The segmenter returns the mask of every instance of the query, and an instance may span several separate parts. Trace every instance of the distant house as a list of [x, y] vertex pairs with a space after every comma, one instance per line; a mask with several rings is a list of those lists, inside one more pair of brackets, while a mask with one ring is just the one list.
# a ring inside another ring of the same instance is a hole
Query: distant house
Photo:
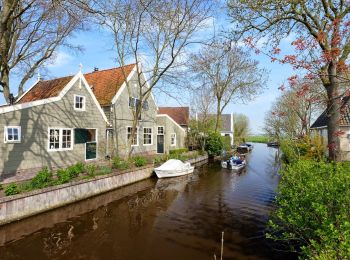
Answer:
[[167, 115], [171, 118], [178, 124], [187, 131], [188, 130], [189, 120], [189, 107], [159, 107], [158, 114], [165, 114]]
[[[229, 113], [231, 114], [223, 114], [221, 115], [220, 124], [220, 132], [221, 136], [229, 136], [231, 141], [231, 146], [234, 145], [234, 130], [233, 113]], [[196, 114], [196, 120], [200, 120], [203, 116], [204, 115], [198, 114]], [[208, 114], [207, 117], [212, 118], [216, 118], [216, 115], [214, 114]]]
[[[25, 172], [32, 172], [45, 166], [56, 168], [67, 166], [80, 161], [99, 160], [117, 155], [125, 156], [130, 152], [134, 154], [147, 154], [166, 153], [170, 150], [184, 147], [184, 143], [186, 132], [180, 125], [167, 115], [158, 114], [158, 108], [152, 95], [141, 104], [139, 94], [139, 89], [136, 63], [120, 68], [115, 68], [83, 74], [80, 71], [77, 75], [48, 80], [39, 80], [23, 95], [19, 97], [14, 105], [0, 107], [0, 123], [4, 142], [0, 144], [0, 181], [20, 172], [25, 179]], [[137, 124], [137, 131], [132, 138], [133, 112], [137, 106], [141, 106], [141, 114]], [[130, 150], [128, 140], [132, 142]], [[145, 79], [141, 72], [141, 80]]]
[[[341, 116], [339, 126], [340, 124], [340, 130], [344, 133], [340, 137], [340, 149], [341, 159], [344, 161], [350, 161], [350, 106], [347, 99], [344, 103], [341, 108]], [[316, 134], [322, 137], [324, 144], [328, 143], [327, 115], [327, 111], [324, 111], [316, 120], [311, 126], [311, 134], [314, 135]]]
[[52, 168], [68, 166], [80, 161], [100, 160], [105, 158], [105, 140], [106, 128], [109, 124], [106, 117], [82, 73], [80, 72], [75, 75], [47, 81], [38, 81], [12, 105], [0, 107], [0, 133], [2, 141], [0, 145], [0, 181], [20, 174], [19, 178], [28, 178], [27, 173], [45, 166]]

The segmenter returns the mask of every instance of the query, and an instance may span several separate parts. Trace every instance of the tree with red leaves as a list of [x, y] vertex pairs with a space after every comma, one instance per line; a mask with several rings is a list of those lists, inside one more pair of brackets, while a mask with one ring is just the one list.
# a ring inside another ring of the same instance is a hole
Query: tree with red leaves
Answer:
[[[237, 25], [233, 35], [239, 38], [244, 38], [246, 44], [257, 50], [256, 44], [259, 39], [267, 39], [268, 46], [272, 46], [271, 50], [264, 52], [271, 57], [271, 62], [279, 61], [284, 64], [291, 64], [293, 68], [305, 71], [305, 78], [316, 77], [320, 79], [327, 94], [328, 140], [329, 154], [330, 160], [340, 161], [339, 146], [339, 130], [341, 99], [345, 94], [341, 87], [341, 83], [347, 80], [345, 75], [348, 70], [347, 61], [350, 51], [350, 1], [337, 0], [307, 1], [303, 0], [297, 1], [283, 0], [279, 1], [263, 0], [229, 0], [228, 5], [232, 19]], [[296, 38], [292, 43], [295, 49], [295, 53], [288, 55], [282, 56], [279, 46], [280, 41], [291, 34]], [[260, 53], [262, 48], [258, 48]]]

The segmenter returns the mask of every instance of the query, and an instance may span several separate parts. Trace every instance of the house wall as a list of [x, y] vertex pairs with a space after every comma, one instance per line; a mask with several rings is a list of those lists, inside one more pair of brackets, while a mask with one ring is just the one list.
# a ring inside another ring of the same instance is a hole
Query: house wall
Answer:
[[[129, 148], [127, 137], [127, 127], [131, 127], [133, 123], [133, 112], [132, 108], [129, 108], [129, 97], [140, 98], [137, 76], [136, 74], [129, 80], [129, 90], [126, 86], [120, 93], [120, 95], [116, 101], [112, 106], [113, 127], [114, 131], [113, 136], [113, 143], [114, 150], [111, 152], [113, 156], [117, 154], [120, 156], [124, 156], [128, 154], [130, 149], [132, 150], [132, 154], [152, 154], [156, 153], [156, 130], [155, 126], [156, 124], [157, 106], [152, 97], [148, 97], [149, 109], [141, 111], [141, 119], [138, 123], [138, 145]], [[144, 145], [143, 130], [144, 127], [148, 127], [152, 128], [152, 145]]]
[[[68, 166], [80, 161], [85, 161], [85, 144], [75, 144], [73, 139], [73, 149], [65, 151], [48, 151], [48, 127], [69, 128], [97, 128], [98, 151], [97, 155], [99, 160], [105, 157], [105, 135], [106, 123], [88, 91], [84, 86], [79, 87], [79, 79], [61, 100], [54, 102], [24, 109], [0, 114], [0, 181], [13, 176], [17, 171], [43, 167], [47, 166], [51, 168]], [[4, 126], [21, 126], [21, 143], [4, 143]], [[74, 94], [82, 95], [86, 97], [86, 107], [85, 111], [78, 111], [74, 110]]]
[[350, 136], [350, 126], [344, 126], [340, 129], [345, 133], [340, 137], [340, 141], [341, 159], [344, 161], [350, 161], [350, 140], [348, 137], [349, 134]]
[[[157, 115], [157, 127], [160, 126], [164, 126], [165, 133], [164, 134], [164, 149], [165, 153], [167, 153], [171, 150], [177, 149], [185, 147], [185, 143], [186, 133], [183, 128], [178, 125], [172, 120], [169, 117], [161, 115]], [[171, 136], [172, 132], [176, 134], [176, 145], [171, 145]]]

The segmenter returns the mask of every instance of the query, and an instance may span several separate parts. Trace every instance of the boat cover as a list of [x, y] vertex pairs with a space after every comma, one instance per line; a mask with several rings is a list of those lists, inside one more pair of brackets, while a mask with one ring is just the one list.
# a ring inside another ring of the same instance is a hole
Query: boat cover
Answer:
[[167, 170], [165, 171], [172, 170], [176, 170], [188, 168], [188, 164], [183, 163], [181, 160], [173, 159], [171, 159], [169, 160], [160, 166], [161, 167], [155, 168], [158, 170]]

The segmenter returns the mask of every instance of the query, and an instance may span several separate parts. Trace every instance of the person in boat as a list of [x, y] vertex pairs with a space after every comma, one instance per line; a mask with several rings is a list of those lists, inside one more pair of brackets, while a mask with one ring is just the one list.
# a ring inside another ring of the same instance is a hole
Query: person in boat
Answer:
[[232, 157], [230, 159], [230, 163], [233, 164], [242, 164], [243, 162], [242, 158], [240, 157], [235, 153], [234, 153]]

